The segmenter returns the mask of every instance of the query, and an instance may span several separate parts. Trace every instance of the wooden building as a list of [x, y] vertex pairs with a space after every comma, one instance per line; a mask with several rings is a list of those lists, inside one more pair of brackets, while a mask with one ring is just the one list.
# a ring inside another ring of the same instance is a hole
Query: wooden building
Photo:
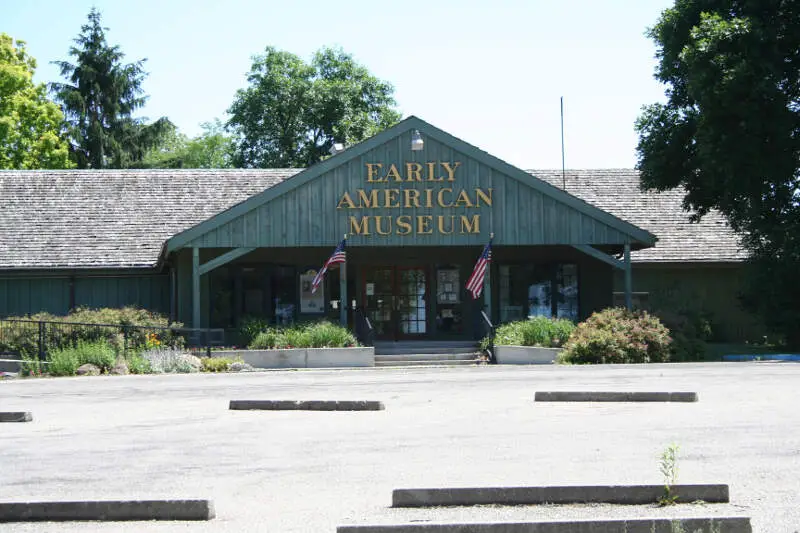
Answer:
[[[307, 169], [28, 171], [0, 171], [0, 316], [31, 314], [41, 311], [64, 315], [70, 308], [136, 305], [166, 313], [189, 326], [233, 328], [247, 315], [264, 316], [277, 324], [326, 316], [354, 321], [354, 307], [369, 317], [380, 339], [423, 338], [474, 339], [482, 308], [496, 323], [542, 314], [578, 320], [613, 304], [694, 306], [723, 314], [731, 337], [752, 335], [755, 322], [735, 305], [735, 287], [742, 256], [735, 236], [715, 213], [694, 225], [680, 208], [680, 193], [644, 194], [638, 190], [638, 174], [632, 170], [577, 171], [522, 171], [413, 116], [394, 126]], [[493, 234], [492, 264], [481, 299], [473, 300], [464, 287], [475, 261]], [[310, 292], [311, 279], [345, 234], [347, 238], [347, 268], [331, 270], [319, 292]]]

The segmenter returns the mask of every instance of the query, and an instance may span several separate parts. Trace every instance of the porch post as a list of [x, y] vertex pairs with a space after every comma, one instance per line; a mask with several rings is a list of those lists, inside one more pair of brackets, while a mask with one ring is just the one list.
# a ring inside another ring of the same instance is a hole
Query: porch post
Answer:
[[485, 275], [483, 291], [484, 293], [484, 303], [485, 311], [490, 320], [492, 320], [492, 310], [491, 287], [491, 277], [492, 263], [490, 262], [487, 266]]
[[632, 308], [632, 277], [630, 255], [630, 243], [626, 242], [624, 245], [624, 268], [625, 290], [625, 305], [629, 312]]
[[340, 264], [339, 272], [340, 278], [340, 323], [342, 327], [347, 327], [348, 323], [347, 316], [347, 312], [349, 304], [347, 294], [347, 262], [346, 260]]
[[200, 328], [200, 311], [201, 307], [200, 300], [200, 271], [199, 248], [193, 246], [192, 251], [192, 328]]

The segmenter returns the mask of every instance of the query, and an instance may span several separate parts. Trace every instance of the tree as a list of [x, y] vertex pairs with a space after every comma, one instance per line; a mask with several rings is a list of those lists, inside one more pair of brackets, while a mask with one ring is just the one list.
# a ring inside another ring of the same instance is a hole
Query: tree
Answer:
[[373, 76], [367, 68], [355, 62], [352, 56], [337, 48], [323, 48], [315, 54], [310, 64], [290, 53], [267, 46], [264, 54], [255, 57], [248, 78], [249, 86], [238, 91], [229, 112], [231, 117], [227, 124], [236, 134], [236, 166], [265, 168], [304, 167], [312, 165], [326, 156], [334, 143], [352, 145], [396, 123], [400, 118], [400, 113], [396, 111], [392, 85]]
[[117, 46], [109, 46], [104, 35], [107, 28], [101, 27], [101, 14], [93, 7], [88, 16], [88, 23], [82, 26], [81, 33], [74, 41], [76, 45], [70, 48], [69, 55], [76, 59], [75, 64], [64, 61], [56, 62], [68, 83], [52, 84], [56, 97], [61, 103], [68, 123], [73, 156], [79, 168], [124, 168], [142, 159], [147, 151], [157, 146], [171, 126], [167, 118], [162, 118], [151, 124], [145, 124], [145, 119], [133, 117], [133, 113], [144, 105], [147, 99], [143, 94], [142, 83], [146, 75], [143, 69], [144, 59], [127, 65], [122, 63], [124, 55]]
[[214, 122], [201, 124], [204, 133], [194, 138], [190, 139], [173, 127], [159, 146], [146, 153], [141, 163], [135, 166], [143, 168], [231, 168], [234, 148], [232, 137], [225, 132], [223, 124], [216, 118]]
[[0, 33], [0, 169], [57, 169], [70, 167], [68, 144], [61, 134], [63, 116], [58, 106], [47, 98], [45, 84], [35, 85], [32, 80], [36, 66], [36, 60], [28, 55], [23, 41], [16, 41], [4, 33]]
[[762, 315], [767, 324], [784, 334], [787, 343], [800, 348], [800, 286], [795, 278], [800, 270], [800, 174], [798, 170], [800, 151], [800, 0], [677, 0], [673, 8], [666, 10], [648, 34], [657, 43], [657, 79], [668, 86], [666, 103], [646, 106], [636, 125], [639, 136], [638, 161], [643, 188], [661, 190], [682, 187], [686, 190], [684, 206], [697, 220], [714, 208], [724, 214], [734, 230], [742, 235], [744, 248], [749, 252], [750, 287], [742, 301]]

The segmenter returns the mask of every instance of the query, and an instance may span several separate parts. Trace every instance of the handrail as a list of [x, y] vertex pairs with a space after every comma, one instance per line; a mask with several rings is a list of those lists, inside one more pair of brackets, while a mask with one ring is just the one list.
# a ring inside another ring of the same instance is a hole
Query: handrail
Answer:
[[488, 344], [486, 348], [486, 352], [488, 353], [489, 361], [492, 364], [496, 364], [496, 358], [494, 354], [494, 344], [496, 329], [489, 317], [483, 309], [480, 310], [484, 323], [484, 327], [488, 330], [486, 336], [489, 340]]

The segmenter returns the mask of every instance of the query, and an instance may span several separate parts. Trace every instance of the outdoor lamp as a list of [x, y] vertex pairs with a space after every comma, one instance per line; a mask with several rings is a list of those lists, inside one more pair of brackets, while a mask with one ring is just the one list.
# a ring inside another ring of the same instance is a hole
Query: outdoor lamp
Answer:
[[329, 151], [330, 155], [335, 155], [343, 151], [344, 151], [344, 147], [343, 143], [333, 143]]
[[415, 129], [412, 134], [411, 143], [411, 151], [418, 151], [423, 150], [424, 146], [424, 142], [419, 131]]

